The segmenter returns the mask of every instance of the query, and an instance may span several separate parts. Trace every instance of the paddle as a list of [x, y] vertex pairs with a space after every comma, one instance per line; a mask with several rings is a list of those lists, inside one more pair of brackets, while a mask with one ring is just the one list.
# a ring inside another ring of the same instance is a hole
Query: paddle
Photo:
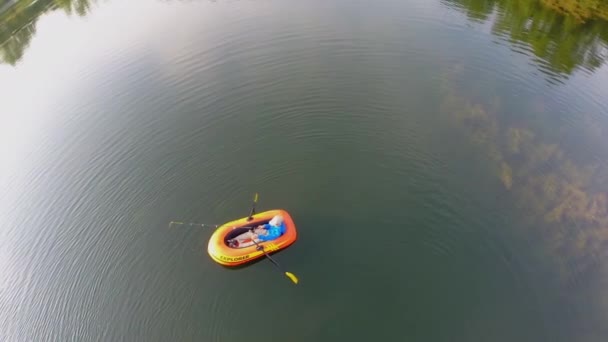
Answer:
[[[258, 250], [261, 250], [270, 261], [276, 266], [278, 270], [285, 274], [294, 284], [298, 284], [299, 281], [297, 277], [292, 273], [283, 270], [283, 268], [265, 251], [263, 246], [257, 243], [253, 237], [251, 238], [252, 242], [256, 245]], [[258, 200], [258, 193], [256, 193], [254, 197], [254, 199], [250, 215], [248, 219], [248, 220], [252, 220], [255, 213], [255, 206]]]
[[247, 220], [249, 221], [253, 220], [253, 216], [255, 213], [255, 207], [257, 203], [258, 199], [258, 193], [255, 193], [254, 200], [253, 202], [251, 211], [249, 216]]
[[255, 239], [252, 238], [252, 240], [259, 250], [261, 250], [270, 261], [276, 266], [278, 270], [285, 274], [294, 284], [298, 284], [299, 281], [297, 277], [292, 273], [286, 271], [265, 251], [263, 246], [258, 244], [255, 240]]

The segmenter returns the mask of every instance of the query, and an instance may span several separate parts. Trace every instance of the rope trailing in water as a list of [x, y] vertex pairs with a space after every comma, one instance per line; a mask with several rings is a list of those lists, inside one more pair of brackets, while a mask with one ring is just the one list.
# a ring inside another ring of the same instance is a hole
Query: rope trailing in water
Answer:
[[196, 226], [207, 227], [211, 227], [218, 228], [219, 226], [220, 225], [212, 224], [196, 223], [194, 222], [188, 223], [177, 221], [171, 221], [169, 224], [169, 228], [171, 228], [174, 226], [191, 226], [189, 227]]
[[[190, 227], [194, 226], [209, 227], [217, 228], [221, 225], [215, 224], [207, 224], [199, 223], [191, 222], [193, 223], [188, 223], [177, 221], [171, 221], [169, 224], [169, 228], [171, 228], [174, 226], [186, 226]], [[244, 226], [242, 227], [238, 226], [233, 228], [241, 228], [254, 229], [257, 227], [248, 226]]]

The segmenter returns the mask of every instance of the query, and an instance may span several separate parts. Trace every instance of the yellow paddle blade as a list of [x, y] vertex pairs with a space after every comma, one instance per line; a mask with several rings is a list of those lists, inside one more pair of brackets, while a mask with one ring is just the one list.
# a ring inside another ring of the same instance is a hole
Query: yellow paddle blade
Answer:
[[254, 203], [257, 203], [258, 199], [258, 193], [255, 193], [254, 199]]
[[299, 281], [297, 277], [293, 274], [289, 272], [285, 272], [285, 275], [290, 278], [293, 282], [294, 284], [298, 284], [298, 280]]

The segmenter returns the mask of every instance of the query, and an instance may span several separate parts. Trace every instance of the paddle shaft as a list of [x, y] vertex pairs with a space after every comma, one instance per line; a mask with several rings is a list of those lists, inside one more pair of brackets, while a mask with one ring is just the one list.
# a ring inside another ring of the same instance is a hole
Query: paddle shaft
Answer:
[[286, 273], [285, 272], [279, 264], [265, 251], [263, 246], [259, 245], [258, 242], [254, 241], [256, 240], [252, 238], [252, 240], [254, 243], [265, 255], [278, 269], [284, 273]]
[[258, 199], [258, 193], [256, 193], [254, 197], [254, 199], [251, 210], [250, 214], [247, 220], [249, 221], [253, 220], [253, 216], [255, 213], [255, 209]]

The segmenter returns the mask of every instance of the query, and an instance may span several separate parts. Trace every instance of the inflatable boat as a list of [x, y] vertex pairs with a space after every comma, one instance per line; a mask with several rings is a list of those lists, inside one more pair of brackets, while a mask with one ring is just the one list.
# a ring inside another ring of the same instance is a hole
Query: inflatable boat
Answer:
[[[284, 249], [296, 241], [297, 234], [295, 225], [290, 215], [284, 210], [277, 209], [259, 213], [223, 224], [212, 235], [208, 244], [208, 253], [213, 260], [222, 265], [227, 266], [236, 266], [244, 264], [265, 256], [264, 252], [269, 253], [275, 252]], [[256, 227], [267, 223], [276, 215], [282, 216], [284, 225], [284, 233], [276, 239], [269, 241], [261, 241], [239, 244], [233, 244], [234, 239], [247, 233]]]

